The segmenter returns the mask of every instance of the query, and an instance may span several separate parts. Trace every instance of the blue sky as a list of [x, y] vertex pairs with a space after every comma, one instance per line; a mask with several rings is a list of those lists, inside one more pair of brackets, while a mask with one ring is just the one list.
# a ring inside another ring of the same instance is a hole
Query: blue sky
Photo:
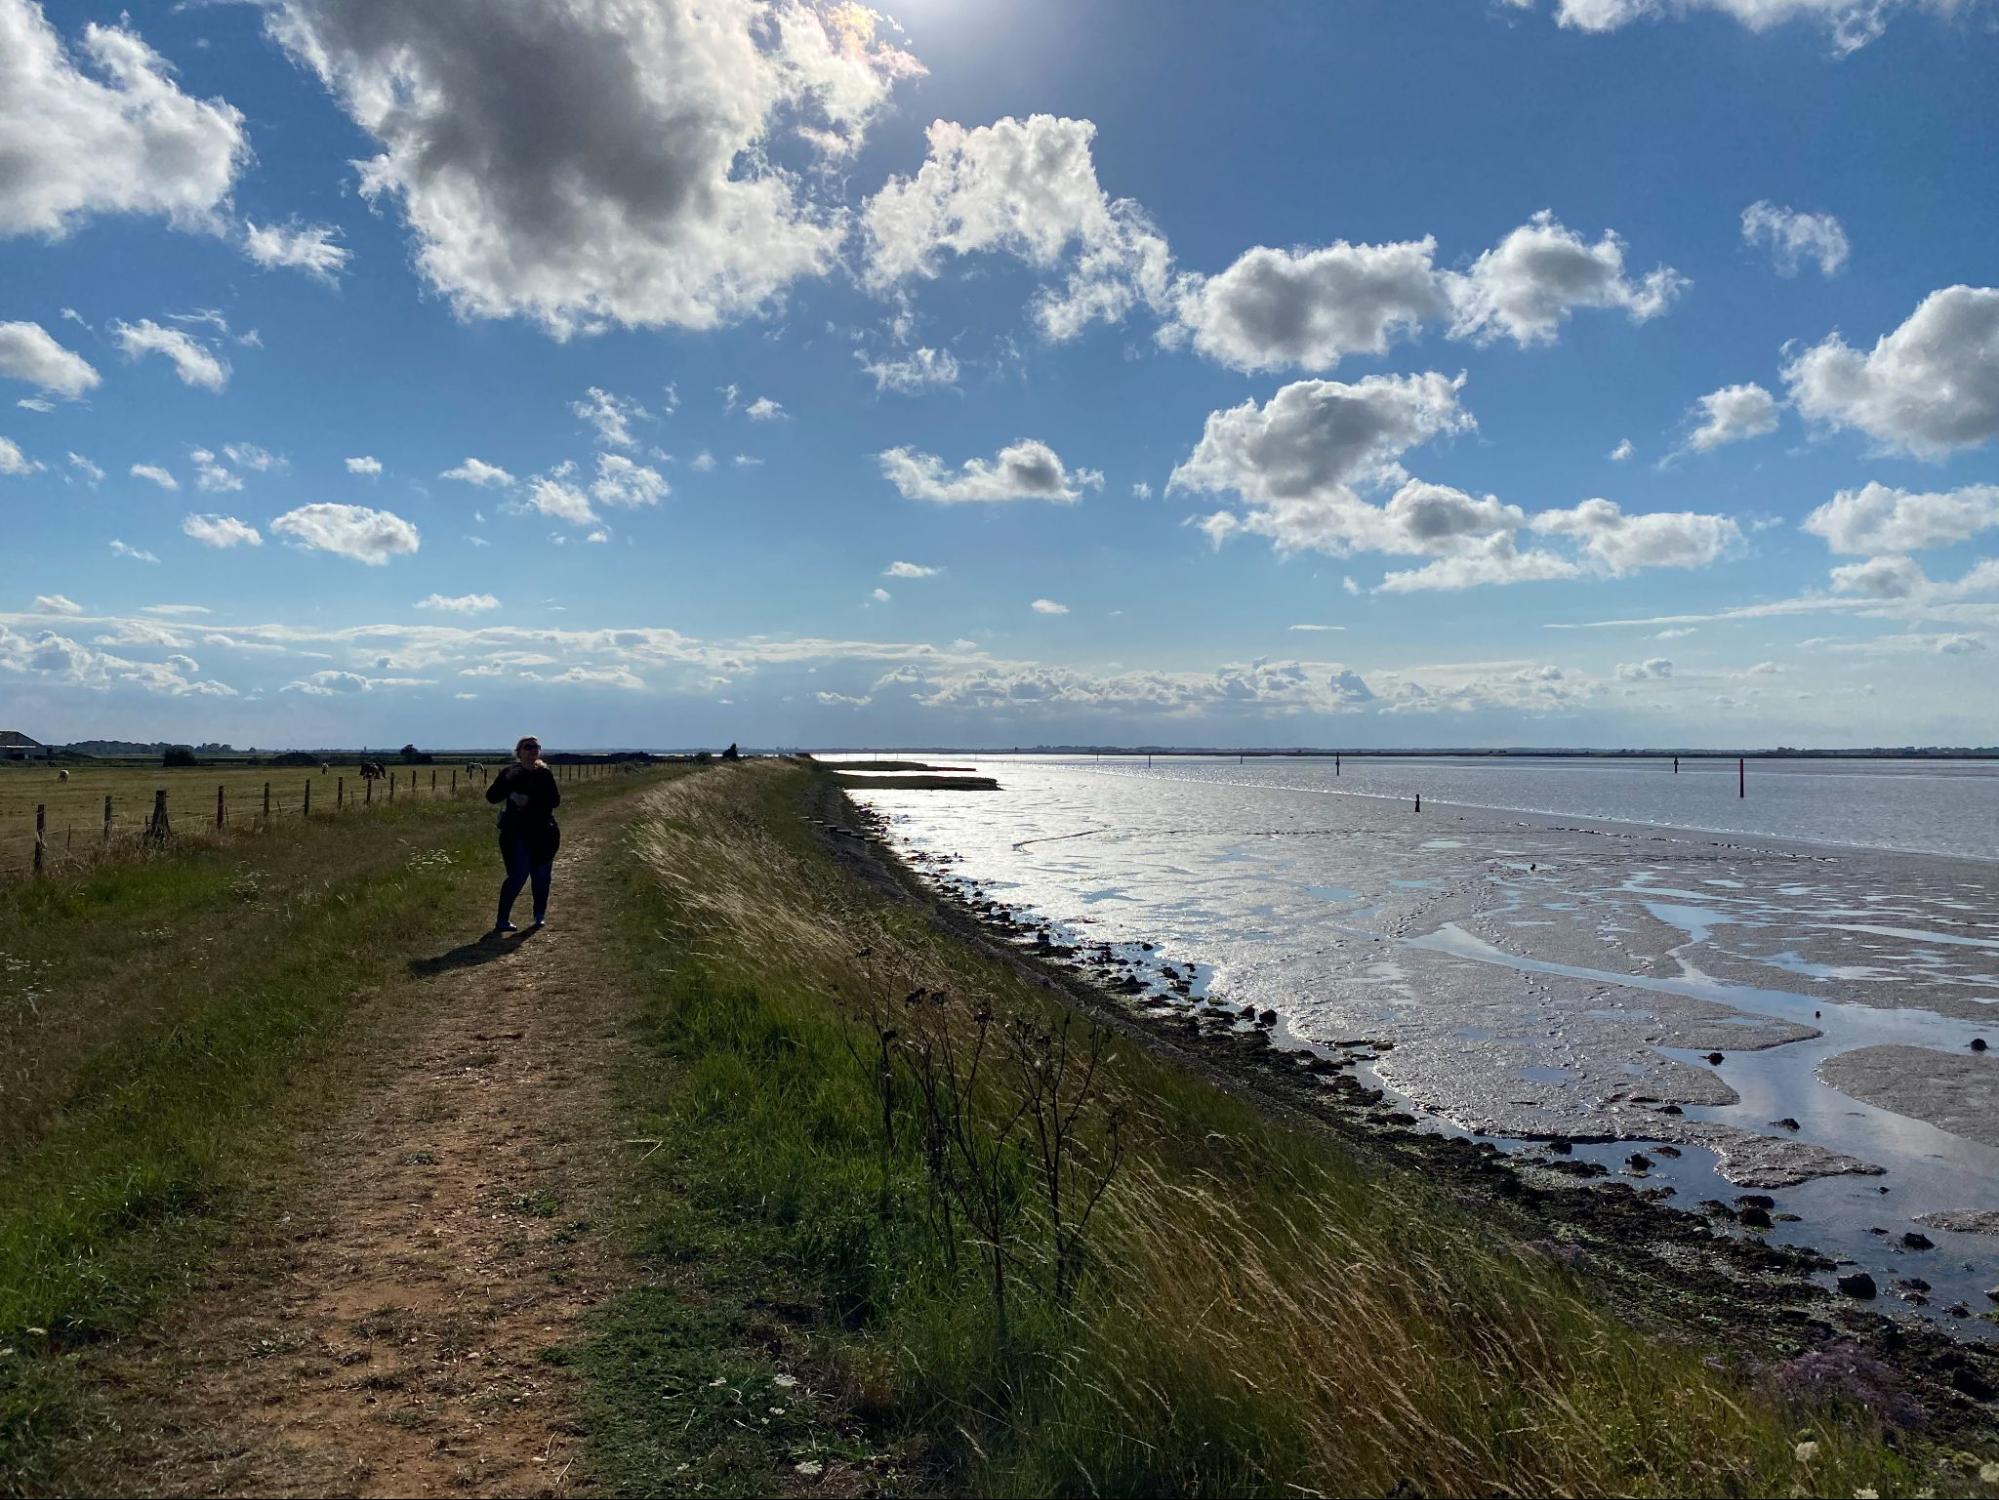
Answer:
[[101, 735], [275, 744], [501, 742], [532, 728], [553, 744], [1990, 744], [1999, 612], [1999, 376], [1998, 11], [1986, 0], [1324, 0], [1314, 4], [772, 3], [372, 6], [349, 0], [174, 6], [0, 4], [0, 499], [10, 518], [0, 585], [0, 724], [50, 741]]

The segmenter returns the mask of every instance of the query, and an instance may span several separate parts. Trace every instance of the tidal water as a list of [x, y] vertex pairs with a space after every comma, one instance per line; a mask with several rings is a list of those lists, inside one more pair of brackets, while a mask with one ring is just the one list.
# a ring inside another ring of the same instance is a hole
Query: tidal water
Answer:
[[1811, 1244], [1868, 1269], [1892, 1298], [1897, 1281], [1926, 1280], [1931, 1315], [1961, 1300], [1978, 1314], [1999, 1274], [1999, 1237], [1937, 1227], [1935, 1214], [1999, 1213], [1999, 1051], [1975, 1051], [1974, 1037], [1999, 1045], [1999, 766], [1897, 762], [1751, 762], [1741, 798], [1734, 762], [1529, 759], [1328, 759], [953, 757], [1002, 785], [986, 794], [871, 789], [854, 795], [885, 815], [895, 844], [923, 864], [1084, 939], [1176, 964], [1196, 975], [1193, 1003], [1277, 1010], [1279, 1043], [1322, 1050], [1361, 1036], [1389, 1043], [1362, 1070], [1430, 1129], [1475, 1135], [1524, 1153], [1555, 1137], [1631, 1178], [1626, 1158], [1649, 1142], [1641, 1186], [1670, 1186], [1683, 1207], [1756, 1190], [1778, 1199], [1772, 1238]]

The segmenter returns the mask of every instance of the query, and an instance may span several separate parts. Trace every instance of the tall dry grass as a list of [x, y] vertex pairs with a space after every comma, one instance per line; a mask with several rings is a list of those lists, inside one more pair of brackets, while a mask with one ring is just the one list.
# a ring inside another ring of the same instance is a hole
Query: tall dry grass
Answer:
[[[928, 986], [954, 997], [938, 1024], [960, 1024], [979, 1007], [1044, 1017], [1055, 1001], [830, 861], [801, 817], [809, 771], [751, 765], [670, 784], [652, 794], [631, 846], [646, 877], [632, 897], [632, 954], [652, 971], [655, 1062], [637, 1091], [655, 1132], [676, 1142], [674, 1223], [696, 1194], [710, 1234], [813, 1276], [853, 1330], [826, 1340], [855, 1401], [916, 1433], [967, 1489], [988, 1493], [1652, 1494], [1895, 1493], [1917, 1479], [1864, 1410], [1782, 1406], [1695, 1346], [1632, 1332], [1541, 1255], [1505, 1240], [1421, 1180], [1371, 1170], [1131, 1045], [1113, 1063], [1127, 1161], [1093, 1225], [1089, 1269], [1074, 1300], [1035, 1296], [1000, 1329], [969, 1257], [940, 1242], [911, 1118], [897, 1150], [886, 1150], [863, 1035], [911, 989]], [[1015, 1272], [1028, 1290], [1047, 1284], [1024, 1156]]]

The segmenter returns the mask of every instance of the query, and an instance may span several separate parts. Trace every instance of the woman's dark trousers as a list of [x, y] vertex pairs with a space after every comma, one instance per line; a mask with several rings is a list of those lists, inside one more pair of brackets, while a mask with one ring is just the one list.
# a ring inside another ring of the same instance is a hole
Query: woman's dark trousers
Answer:
[[499, 894], [497, 926], [504, 927], [508, 923], [514, 902], [524, 885], [532, 882], [534, 920], [538, 922], [545, 918], [551, 882], [553, 857], [537, 862], [528, 838], [520, 836], [502, 836], [501, 848], [507, 872]]

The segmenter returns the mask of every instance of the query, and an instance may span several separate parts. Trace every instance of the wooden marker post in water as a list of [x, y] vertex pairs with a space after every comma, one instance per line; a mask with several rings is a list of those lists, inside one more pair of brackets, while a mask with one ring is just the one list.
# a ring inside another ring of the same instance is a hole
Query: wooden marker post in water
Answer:
[[1415, 794], [1415, 812], [1420, 814], [1422, 810], [1422, 803], [1421, 792]]
[[1746, 797], [1746, 757], [1738, 757], [1738, 799]]
[[1341, 768], [1341, 759], [1340, 755], [1336, 753], [1335, 760], [1335, 769], [1336, 777], [1340, 776]]

